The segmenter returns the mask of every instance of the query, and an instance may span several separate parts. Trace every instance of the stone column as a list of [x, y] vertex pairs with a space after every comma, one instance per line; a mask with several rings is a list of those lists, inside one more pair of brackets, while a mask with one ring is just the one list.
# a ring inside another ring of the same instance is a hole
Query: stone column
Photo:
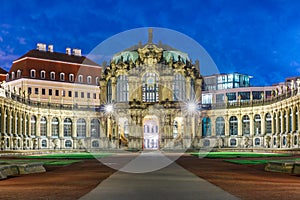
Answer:
[[261, 119], [261, 134], [264, 135], [265, 135], [265, 121], [266, 121], [265, 117], [265, 113], [260, 113]]
[[227, 136], [228, 138], [229, 134], [229, 119], [227, 114], [225, 117], [224, 115], [224, 119], [225, 131], [225, 136]]
[[292, 130], [290, 131], [295, 132], [296, 130], [296, 124], [297, 122], [295, 110], [296, 110], [296, 108], [295, 106], [293, 110], [292, 108]]
[[216, 136], [216, 130], [215, 123], [216, 119], [215, 116], [211, 116], [210, 120], [211, 118], [211, 136]]
[[39, 137], [40, 137], [40, 122], [41, 116], [39, 113], [36, 118], [36, 136]]
[[116, 94], [117, 96], [117, 90], [116, 86], [117, 82], [116, 84], [116, 78], [112, 77], [114, 78], [111, 78], [112, 83], [111, 81], [112, 89], [112, 101], [116, 102], [117, 98]]
[[242, 136], [243, 132], [242, 134], [242, 118], [241, 114], [239, 114], [237, 115], [238, 123], [238, 136]]
[[254, 127], [255, 122], [254, 121], [254, 115], [252, 112], [249, 116], [250, 124], [249, 122], [250, 130], [250, 136], [253, 137], [256, 133], [256, 131]]

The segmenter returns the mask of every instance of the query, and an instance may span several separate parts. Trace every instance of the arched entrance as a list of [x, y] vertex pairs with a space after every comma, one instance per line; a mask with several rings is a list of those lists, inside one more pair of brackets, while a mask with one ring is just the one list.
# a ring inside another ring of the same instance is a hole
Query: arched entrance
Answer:
[[143, 144], [143, 149], [148, 150], [154, 150], [159, 149], [159, 121], [157, 117], [153, 115], [148, 115], [144, 117], [143, 122]]

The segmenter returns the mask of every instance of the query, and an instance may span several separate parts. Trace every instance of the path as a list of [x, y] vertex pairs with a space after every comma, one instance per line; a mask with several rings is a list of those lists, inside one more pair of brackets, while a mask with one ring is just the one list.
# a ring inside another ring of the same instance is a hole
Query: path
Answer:
[[[214, 185], [194, 175], [175, 163], [172, 162], [172, 164], [160, 170], [147, 173], [129, 173], [118, 171], [102, 182], [93, 190], [81, 198], [79, 200], [92, 200], [96, 199], [119, 200], [128, 200], [141, 199], [146, 200], [173, 199], [183, 199], [188, 200], [207, 199], [214, 200], [218, 199], [227, 200], [239, 199], [234, 196]], [[121, 169], [124, 171], [131, 171], [134, 167], [137, 169], [141, 166], [147, 166], [147, 164], [151, 164], [155, 168], [161, 163], [168, 163], [168, 158], [159, 154], [154, 155], [145, 153], [147, 154], [142, 154], [134, 159]]]

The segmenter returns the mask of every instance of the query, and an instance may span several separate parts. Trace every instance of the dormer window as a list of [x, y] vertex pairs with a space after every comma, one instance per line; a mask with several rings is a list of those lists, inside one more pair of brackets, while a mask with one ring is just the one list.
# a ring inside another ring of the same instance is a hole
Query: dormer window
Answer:
[[80, 75], [78, 77], [78, 82], [81, 83], [83, 82], [83, 77], [84, 76]]
[[21, 78], [21, 70], [17, 70], [17, 78]]
[[41, 79], [45, 79], [46, 72], [43, 70], [40, 72], [40, 77]]
[[99, 77], [96, 77], [95, 80], [96, 85], [100, 86], [99, 85]]
[[91, 84], [92, 80], [91, 76], [88, 76], [87, 79], [87, 83], [90, 84]]
[[35, 78], [36, 76], [36, 70], [32, 69], [30, 72], [30, 76], [31, 78]]
[[50, 78], [51, 80], [55, 80], [55, 72], [50, 72]]
[[70, 82], [74, 82], [74, 74], [69, 74], [69, 80]]
[[11, 79], [14, 80], [15, 78], [15, 73], [13, 71], [11, 74]]
[[60, 73], [60, 81], [64, 81], [65, 79], [65, 74], [64, 73]]

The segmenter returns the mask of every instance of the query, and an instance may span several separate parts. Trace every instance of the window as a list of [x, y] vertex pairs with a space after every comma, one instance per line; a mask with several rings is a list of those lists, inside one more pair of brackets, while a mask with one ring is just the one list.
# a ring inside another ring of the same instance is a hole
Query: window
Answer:
[[21, 78], [21, 70], [17, 70], [17, 78]]
[[158, 102], [159, 93], [158, 80], [158, 76], [154, 73], [149, 72], [145, 74], [143, 78], [142, 90], [143, 98], [143, 102]]
[[65, 74], [64, 73], [60, 73], [60, 81], [64, 81], [65, 79]]
[[244, 115], [242, 119], [242, 133], [243, 135], [247, 135], [250, 134], [250, 120], [248, 115]]
[[35, 94], [39, 94], [39, 88], [35, 88]]
[[283, 115], [284, 113], [283, 118], [283, 124], [282, 131], [283, 133], [286, 132], [286, 128], [287, 122], [286, 124], [287, 120], [287, 113], [285, 110], [284, 112]]
[[216, 122], [216, 135], [218, 136], [225, 135], [225, 121], [223, 117], [217, 117]]
[[59, 90], [55, 90], [55, 96], [59, 96]]
[[41, 117], [40, 124], [40, 135], [43, 136], [47, 136], [47, 121], [45, 117]]
[[91, 137], [95, 138], [99, 138], [100, 136], [100, 123], [98, 119], [92, 119], [91, 122], [90, 133]]
[[202, 136], [205, 137], [207, 136], [211, 136], [211, 122], [210, 118], [206, 117], [207, 118], [203, 118], [202, 121]]
[[261, 134], [261, 118], [259, 114], [256, 114], [254, 117], [254, 132], [257, 136], [257, 134]]
[[41, 79], [45, 79], [46, 73], [43, 69], [40, 73], [40, 77]]
[[36, 72], [33, 68], [30, 72], [30, 76], [31, 78], [35, 78], [36, 76]]
[[97, 141], [92, 141], [92, 147], [97, 148], [99, 147], [99, 142]]
[[79, 92], [75, 91], [75, 97], [78, 98], [78, 93]]
[[87, 83], [90, 84], [92, 83], [92, 79], [91, 76], [88, 76], [87, 79]]
[[224, 94], [216, 94], [216, 103], [224, 103]]
[[70, 82], [74, 82], [74, 74], [69, 74], [69, 80]]
[[84, 98], [84, 92], [81, 92], [81, 98]]
[[68, 97], [72, 97], [72, 91], [68, 91]]
[[112, 102], [112, 81], [109, 79], [107, 83], [107, 102], [110, 103]]
[[45, 95], [46, 93], [46, 92], [45, 88], [42, 88], [42, 95]]
[[271, 113], [267, 113], [265, 119], [265, 133], [268, 134], [272, 133], [272, 118], [270, 114]]
[[29, 95], [32, 94], [32, 88], [30, 87], [28, 87], [28, 91], [27, 91]]
[[52, 119], [51, 126], [52, 136], [54, 137], [58, 137], [59, 135], [59, 122], [58, 117], [57, 119], [56, 117]]
[[185, 100], [186, 95], [185, 88], [186, 88], [185, 81], [185, 77], [181, 74], [175, 74], [173, 84], [173, 97], [174, 101], [181, 101]]
[[226, 95], [228, 99], [228, 101], [236, 101], [237, 100], [236, 97], [236, 93], [226, 93]]
[[81, 118], [82, 119], [78, 119], [77, 122], [77, 137], [86, 137], [86, 124], [85, 120]]
[[230, 142], [230, 146], [236, 146], [236, 139], [231, 139]]
[[51, 80], [55, 80], [55, 72], [50, 72], [50, 78]]
[[190, 92], [190, 99], [195, 99], [195, 92], [196, 94], [195, 89], [195, 84], [194, 79], [191, 79], [190, 85], [191, 83], [190, 87], [191, 85]]
[[31, 135], [34, 136], [36, 135], [36, 117], [35, 116], [31, 116], [30, 123], [31, 127], [30, 125], [31, 131]]
[[83, 82], [83, 77], [84, 76], [80, 75], [78, 77], [78, 82], [81, 83]]
[[129, 90], [128, 79], [126, 75], [119, 75], [117, 79], [117, 101], [120, 102], [127, 102], [129, 100], [129, 96], [128, 91]]
[[47, 148], [47, 140], [42, 140], [41, 144], [42, 148]]
[[256, 146], [260, 145], [260, 139], [258, 138], [255, 139], [255, 144]]
[[71, 137], [72, 135], [72, 122], [70, 118], [65, 118], [64, 121], [64, 137]]
[[96, 93], [93, 93], [93, 99], [96, 99], [97, 97]]
[[100, 85], [99, 82], [99, 77], [96, 77], [95, 80], [96, 85], [99, 86]]
[[72, 146], [72, 141], [70, 140], [66, 140], [65, 143], [65, 147], [67, 148], [71, 148]]
[[48, 92], [51, 97], [52, 94], [52, 89], [48, 89], [50, 90]]
[[238, 133], [238, 122], [237, 117], [233, 116], [231, 116], [229, 120], [229, 127], [230, 135], [237, 135]]
[[60, 91], [62, 92], [62, 97], [65, 97], [66, 95], [66, 91], [64, 90]]
[[11, 74], [11, 79], [14, 80], [15, 78], [15, 73], [13, 71]]
[[90, 93], [88, 92], [87, 94], [87, 98], [90, 98]]

